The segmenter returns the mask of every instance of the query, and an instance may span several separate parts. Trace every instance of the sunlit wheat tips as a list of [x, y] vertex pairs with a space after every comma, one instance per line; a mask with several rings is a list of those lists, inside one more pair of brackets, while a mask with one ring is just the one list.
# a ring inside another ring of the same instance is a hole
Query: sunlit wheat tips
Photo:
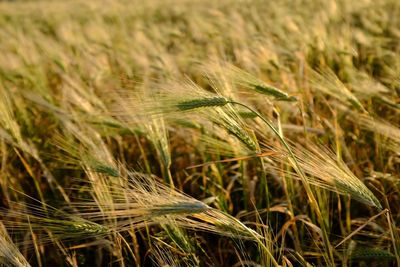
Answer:
[[311, 84], [313, 89], [317, 91], [320, 91], [331, 96], [335, 98], [339, 101], [349, 106], [353, 106], [356, 109], [366, 113], [366, 111], [362, 103], [358, 99], [347, 87], [336, 75], [331, 69], [321, 69], [317, 71], [313, 70], [310, 70], [310, 76], [309, 80]]
[[31, 266], [18, 248], [13, 242], [7, 232], [7, 231], [2, 223], [0, 223], [0, 266], [4, 266], [23, 267], [29, 267]]
[[[326, 148], [313, 144], [308, 144], [305, 146], [292, 146], [293, 151], [297, 161], [307, 176], [307, 178], [310, 183], [319, 187], [350, 196], [356, 200], [377, 208], [382, 210], [382, 207], [380, 203], [373, 193], [366, 187], [360, 179], [356, 177], [346, 165], [345, 163], [337, 159], [333, 153]], [[280, 156], [277, 157], [284, 159], [287, 155], [285, 151], [282, 151]], [[294, 178], [298, 176], [293, 173]], [[276, 158], [275, 154], [271, 156]]]
[[284, 91], [258, 78], [254, 75], [228, 62], [218, 60], [214, 60], [206, 63], [200, 68], [210, 80], [213, 87], [217, 86], [222, 87], [220, 91], [229, 96], [237, 96], [237, 94], [245, 92], [247, 96], [255, 96], [257, 93], [269, 96], [276, 100], [291, 101], [297, 100]]
[[[78, 215], [62, 211], [51, 207], [42, 203], [38, 202], [38, 204], [32, 204], [25, 207], [21, 204], [15, 203], [13, 205], [13, 209], [8, 210], [4, 210], [1, 212], [4, 217], [4, 222], [6, 226], [15, 231], [28, 231], [31, 229], [35, 232], [40, 232], [44, 233], [49, 232], [57, 238], [64, 240], [76, 241], [82, 238], [88, 238], [92, 237], [103, 236], [109, 232], [109, 230], [103, 226], [84, 219]], [[41, 242], [46, 243], [50, 241], [49, 237], [43, 237]]]

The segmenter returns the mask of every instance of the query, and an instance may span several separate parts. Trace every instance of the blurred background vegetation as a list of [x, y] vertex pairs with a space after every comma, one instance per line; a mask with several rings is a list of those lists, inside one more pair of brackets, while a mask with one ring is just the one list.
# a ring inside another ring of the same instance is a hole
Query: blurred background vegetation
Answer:
[[202, 1], [198, 0], [98, 1], [53, 1], [0, 1], [0, 216], [0, 265], [9, 266], [367, 266], [400, 266], [400, 179], [400, 2], [396, 0], [284, 0], [280, 1], [238, 0]]

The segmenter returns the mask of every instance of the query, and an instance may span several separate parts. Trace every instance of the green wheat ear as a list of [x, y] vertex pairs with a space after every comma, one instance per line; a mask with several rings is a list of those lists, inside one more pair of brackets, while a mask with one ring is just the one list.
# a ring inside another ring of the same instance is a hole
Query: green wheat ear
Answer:
[[273, 86], [267, 85], [261, 85], [257, 84], [259, 85], [253, 85], [255, 90], [259, 93], [272, 96], [279, 100], [288, 101], [296, 101], [297, 99], [293, 97], [290, 97], [288, 94]]
[[179, 110], [184, 111], [186, 111], [199, 108], [208, 107], [223, 106], [229, 103], [228, 99], [227, 99], [223, 97], [209, 97], [211, 98], [206, 98], [194, 99], [186, 101], [179, 102], [176, 106]]
[[272, 96], [277, 100], [281, 101], [296, 102], [297, 100], [297, 98], [293, 96], [290, 96], [285, 92], [273, 86], [269, 85], [263, 85], [257, 84], [259, 85], [253, 85], [254, 89], [259, 93]]
[[246, 119], [252, 119], [257, 118], [257, 114], [253, 113], [255, 112], [250, 112], [240, 111], [242, 112], [238, 112], [238, 114], [241, 118]]
[[156, 205], [148, 210], [150, 212], [152, 216], [160, 216], [169, 215], [176, 214], [174, 215], [181, 214], [192, 214], [201, 213], [211, 208], [201, 202], [196, 202], [198, 201], [192, 202], [180, 202], [172, 204], [160, 205]]
[[102, 164], [95, 164], [97, 165], [93, 166], [94, 171], [105, 174], [109, 176], [115, 177], [119, 177], [120, 175], [119, 171], [116, 169], [112, 167]]
[[289, 96], [289, 97], [281, 99], [279, 99], [277, 100], [292, 102], [296, 102], [299, 100], [294, 96]]
[[[335, 184], [336, 188], [343, 192], [347, 192], [352, 198], [358, 201], [367, 205], [375, 207], [380, 210], [384, 209], [379, 201], [371, 191], [365, 186], [353, 186], [349, 185], [348, 181], [345, 181], [335, 180]], [[361, 182], [360, 185], [364, 185]]]
[[373, 248], [358, 248], [350, 254], [350, 259], [353, 260], [370, 260], [374, 259], [387, 260], [391, 260], [395, 259], [395, 255], [385, 250]]
[[71, 231], [69, 232], [74, 233], [82, 233], [98, 235], [97, 234], [101, 235], [109, 232], [107, 228], [99, 224], [91, 222], [74, 222], [69, 225], [66, 225], [65, 232]]

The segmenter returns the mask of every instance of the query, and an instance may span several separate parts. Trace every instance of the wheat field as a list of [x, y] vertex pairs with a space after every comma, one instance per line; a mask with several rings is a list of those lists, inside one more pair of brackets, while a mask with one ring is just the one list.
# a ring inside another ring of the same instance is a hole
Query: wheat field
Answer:
[[400, 2], [396, 0], [282, 0], [278, 1], [250, 0], [134, 0], [64, 1], [36, 0], [24, 1], [0, 1], [0, 266], [286, 266], [400, 266], [400, 183]]

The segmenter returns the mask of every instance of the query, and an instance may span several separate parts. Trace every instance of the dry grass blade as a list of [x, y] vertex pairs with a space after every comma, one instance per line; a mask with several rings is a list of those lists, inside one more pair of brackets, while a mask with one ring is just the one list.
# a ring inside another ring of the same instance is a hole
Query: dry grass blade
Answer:
[[335, 246], [335, 248], [336, 248], [343, 244], [347, 241], [349, 240], [366, 226], [371, 222], [380, 216], [389, 212], [388, 211], [386, 208], [385, 210], [383, 210], [377, 214], [368, 219], [364, 224], [359, 227], [350, 234]]

